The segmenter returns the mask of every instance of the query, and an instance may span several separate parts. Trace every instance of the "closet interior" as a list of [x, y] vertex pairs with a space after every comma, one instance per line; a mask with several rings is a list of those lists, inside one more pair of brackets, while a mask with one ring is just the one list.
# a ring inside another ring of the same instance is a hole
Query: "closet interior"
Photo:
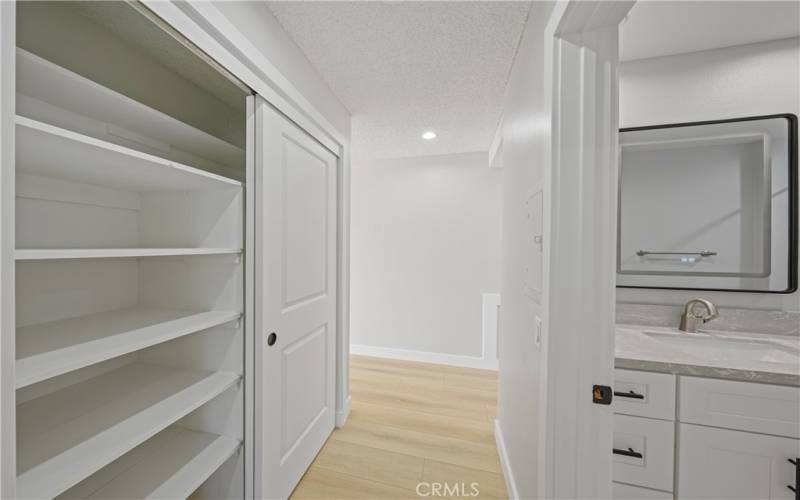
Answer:
[[17, 495], [21, 498], [242, 498], [245, 487], [246, 398], [243, 378], [246, 371], [245, 276], [246, 101], [249, 90], [220, 72], [216, 67], [137, 4], [121, 2], [21, 2], [17, 4], [16, 233], [16, 359]]

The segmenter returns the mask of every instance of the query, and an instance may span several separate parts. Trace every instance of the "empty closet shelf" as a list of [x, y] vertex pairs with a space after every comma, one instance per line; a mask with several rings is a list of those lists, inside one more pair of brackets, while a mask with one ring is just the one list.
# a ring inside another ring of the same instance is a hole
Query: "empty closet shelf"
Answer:
[[16, 261], [35, 260], [87, 259], [108, 258], [128, 258], [172, 256], [220, 255], [225, 254], [241, 254], [241, 248], [107, 248], [103, 249], [93, 248], [86, 249], [16, 249], [15, 254]]
[[123, 190], [144, 191], [179, 191], [208, 190], [241, 187], [241, 182], [105, 141], [21, 116], [16, 116], [16, 148], [17, 168], [19, 172]]
[[25, 95], [108, 124], [113, 124], [136, 133], [193, 153], [223, 165], [232, 166], [244, 164], [245, 150], [189, 125], [168, 115], [22, 49], [17, 48], [16, 64], [17, 88]]
[[83, 481], [63, 494], [62, 498], [107, 500], [112, 499], [168, 499], [187, 498], [240, 448], [241, 442], [235, 438], [190, 430], [176, 426], [171, 426]]
[[237, 320], [241, 314], [236, 311], [207, 311], [203, 312], [147, 307], [135, 307], [17, 328], [16, 347], [16, 387], [20, 388], [78, 369], [186, 335]]
[[60, 494], [146, 441], [237, 383], [241, 375], [228, 372], [206, 372], [139, 363], [132, 363], [117, 369], [18, 405], [17, 410], [17, 497], [22, 498], [52, 498]]

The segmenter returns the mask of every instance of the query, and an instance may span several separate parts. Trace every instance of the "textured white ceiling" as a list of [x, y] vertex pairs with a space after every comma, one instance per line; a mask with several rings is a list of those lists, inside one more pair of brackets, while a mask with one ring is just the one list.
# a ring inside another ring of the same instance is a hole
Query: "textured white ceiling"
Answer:
[[620, 31], [620, 56], [622, 61], [692, 52], [800, 36], [800, 2], [796, 1], [664, 1], [640, 0], [632, 8]]
[[[530, 5], [526, 2], [268, 2], [269, 8], [352, 114], [352, 149], [354, 158], [391, 158], [487, 150], [498, 121], [507, 78]], [[430, 143], [419, 138], [425, 129], [434, 129], [439, 137]]]

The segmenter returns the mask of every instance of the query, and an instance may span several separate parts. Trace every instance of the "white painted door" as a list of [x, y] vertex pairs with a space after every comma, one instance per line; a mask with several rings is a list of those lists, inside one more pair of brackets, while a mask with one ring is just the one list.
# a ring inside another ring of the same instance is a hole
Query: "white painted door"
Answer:
[[256, 403], [256, 497], [276, 499], [288, 497], [334, 428], [335, 413], [336, 283], [337, 157], [259, 97], [256, 112], [257, 141], [256, 150], [257, 202], [256, 297], [256, 318], [257, 350], [256, 397], [261, 399]]
[[679, 450], [678, 498], [693, 499], [783, 499], [788, 500], [796, 498], [789, 486], [798, 488], [796, 466], [788, 461], [800, 458], [800, 440], [746, 432], [685, 424], [680, 424]]

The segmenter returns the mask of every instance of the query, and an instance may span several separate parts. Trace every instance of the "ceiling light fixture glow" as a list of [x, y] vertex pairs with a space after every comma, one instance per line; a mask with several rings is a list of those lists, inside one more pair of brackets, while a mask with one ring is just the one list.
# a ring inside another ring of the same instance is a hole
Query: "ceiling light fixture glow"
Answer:
[[422, 135], [422, 138], [429, 141], [434, 139], [438, 136], [437, 135], [434, 131], [431, 130], [427, 130], [429, 131], [425, 131]]

